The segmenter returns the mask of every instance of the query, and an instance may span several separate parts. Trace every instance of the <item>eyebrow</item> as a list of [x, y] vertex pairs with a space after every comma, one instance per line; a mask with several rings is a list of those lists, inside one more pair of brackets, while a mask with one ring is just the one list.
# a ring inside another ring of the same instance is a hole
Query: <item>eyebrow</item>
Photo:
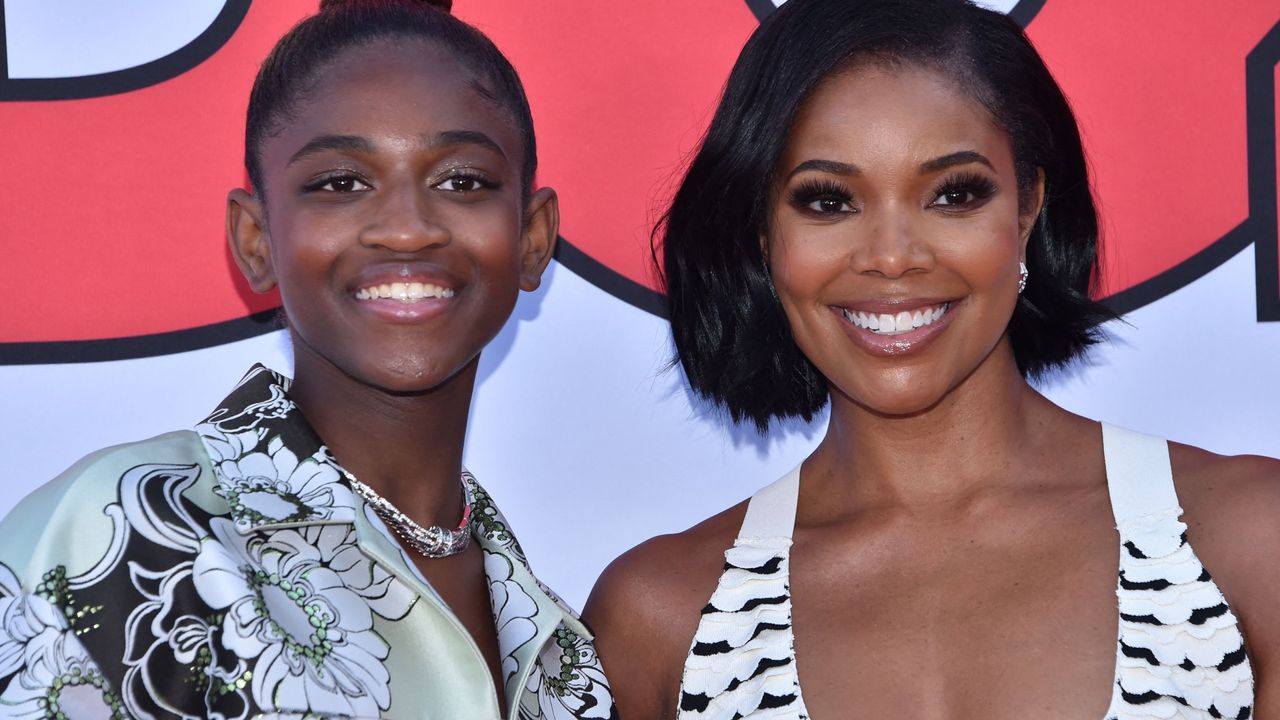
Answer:
[[[992, 163], [983, 155], [975, 151], [966, 150], [952, 153], [926, 161], [919, 166], [920, 174], [934, 173], [954, 166], [972, 163], [980, 163], [994, 170]], [[862, 176], [862, 171], [857, 165], [836, 161], [820, 159], [810, 159], [799, 164], [787, 175], [788, 179], [805, 171], [814, 171], [847, 176]]]
[[929, 160], [920, 165], [920, 170], [922, 174], [937, 172], [954, 166], [975, 163], [979, 163], [986, 166], [994, 171], [995, 169], [991, 162], [983, 155], [975, 151], [966, 150], [952, 153]]
[[836, 161], [819, 159], [810, 159], [799, 164], [787, 175], [788, 179], [807, 171], [814, 171], [847, 176], [861, 176], [863, 171], [855, 165]]
[[[292, 164], [311, 155], [331, 150], [369, 154], [375, 152], [374, 144], [367, 138], [361, 136], [332, 134], [316, 136], [309, 141], [290, 157], [288, 164]], [[468, 130], [449, 130], [434, 134], [425, 134], [419, 137], [423, 146], [433, 148], [466, 145], [476, 145], [492, 151], [506, 159], [506, 155], [496, 141], [483, 132]]]

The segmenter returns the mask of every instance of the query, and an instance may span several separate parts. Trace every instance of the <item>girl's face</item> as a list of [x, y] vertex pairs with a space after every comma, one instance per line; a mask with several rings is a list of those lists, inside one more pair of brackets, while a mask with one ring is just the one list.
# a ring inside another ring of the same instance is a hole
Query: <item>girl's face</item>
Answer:
[[554, 241], [558, 216], [553, 192], [541, 189], [526, 208], [521, 199], [521, 136], [507, 113], [477, 90], [477, 80], [445, 51], [424, 40], [396, 38], [351, 48], [327, 63], [311, 91], [303, 95], [283, 118], [281, 131], [264, 142], [261, 153], [265, 186], [256, 198], [233, 190], [228, 222], [238, 260], [257, 291], [278, 285], [293, 334], [299, 376], [315, 363], [327, 363], [365, 384], [397, 392], [429, 391], [469, 365], [507, 320], [520, 288], [536, 289]]
[[863, 65], [827, 78], [799, 112], [777, 168], [769, 234], [763, 241], [772, 277], [798, 346], [830, 382], [831, 392], [879, 413], [899, 415], [927, 409], [994, 357], [1013, 368], [1012, 350], [1004, 334], [1016, 302], [1019, 267], [1030, 226], [1039, 208], [1039, 189], [1021, 211], [1010, 141], [988, 112], [946, 76], [922, 67]]

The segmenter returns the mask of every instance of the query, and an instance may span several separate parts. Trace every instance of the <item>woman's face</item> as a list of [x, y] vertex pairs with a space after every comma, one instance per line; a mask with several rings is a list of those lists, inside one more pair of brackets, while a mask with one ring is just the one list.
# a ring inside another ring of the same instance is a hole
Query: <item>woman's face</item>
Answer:
[[773, 280], [799, 347], [829, 381], [832, 392], [879, 413], [898, 415], [926, 410], [985, 364], [1014, 365], [1005, 330], [1016, 302], [1020, 260], [1024, 257], [1026, 230], [1038, 209], [1038, 192], [1026, 212], [1021, 213], [1010, 141], [988, 112], [949, 77], [919, 66], [863, 65], [825, 79], [799, 112], [776, 171], [769, 233], [763, 240]]
[[476, 90], [476, 80], [445, 51], [420, 39], [387, 39], [346, 50], [324, 67], [317, 83], [284, 117], [282, 130], [262, 143], [266, 212], [254, 198], [232, 196], [231, 230], [238, 248], [258, 230], [259, 267], [254, 267], [253, 247], [241, 261], [257, 290], [278, 284], [293, 334], [299, 376], [309, 364], [328, 363], [360, 382], [394, 392], [426, 391], [449, 379], [474, 360], [507, 320], [520, 288], [536, 288], [555, 235], [555, 200], [550, 190], [536, 193], [526, 213], [521, 196], [521, 137], [508, 114]]

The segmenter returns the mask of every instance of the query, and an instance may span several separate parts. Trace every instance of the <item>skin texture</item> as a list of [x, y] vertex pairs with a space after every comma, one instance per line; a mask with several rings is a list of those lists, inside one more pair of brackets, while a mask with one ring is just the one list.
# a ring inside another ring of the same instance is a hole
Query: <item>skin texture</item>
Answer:
[[[527, 206], [522, 202], [520, 180], [521, 138], [510, 118], [478, 91], [474, 78], [447, 53], [423, 40], [387, 39], [346, 50], [323, 67], [313, 92], [297, 104], [281, 130], [262, 147], [266, 203], [241, 189], [231, 191], [228, 201], [228, 233], [235, 259], [256, 292], [280, 288], [295, 352], [294, 400], [343, 466], [422, 525], [456, 526], [462, 513], [461, 458], [478, 357], [508, 318], [519, 291], [536, 289], [551, 254], [558, 225], [557, 199], [551, 189], [536, 190]], [[480, 550], [474, 545], [456, 557], [432, 560], [408, 553], [472, 635], [494, 677], [497, 696], [502, 699], [497, 648]], [[362, 301], [355, 296], [360, 289], [398, 281], [426, 282], [451, 289], [454, 295], [405, 305], [394, 300]]]
[[[922, 67], [863, 65], [827, 78], [801, 110], [777, 168], [770, 229], [762, 241], [773, 279], [799, 347], [829, 381], [833, 407], [827, 435], [803, 465], [790, 575], [797, 664], [806, 704], [813, 717], [1048, 718], [1099, 720], [1107, 709], [1114, 677], [1118, 612], [1115, 590], [1120, 548], [1108, 499], [1099, 425], [1050, 404], [1020, 377], [1005, 330], [1017, 298], [1018, 263], [1041, 199], [1041, 186], [1019, 196], [1009, 140], [984, 109], [946, 76]], [[682, 668], [698, 623], [744, 515], [745, 502], [682, 533], [654, 538], [623, 555], [604, 572], [585, 610], [625, 720], [675, 717]], [[1242, 620], [1259, 687], [1255, 718], [1280, 714], [1280, 641], [1274, 608], [1280, 573], [1263, 571], [1280, 557], [1280, 462], [1258, 458], [1224, 458], [1175, 443], [1171, 458], [1190, 539]], [[886, 310], [946, 303], [949, 309], [933, 330], [909, 333], [899, 346], [869, 340], [842, 317], [839, 308]]]

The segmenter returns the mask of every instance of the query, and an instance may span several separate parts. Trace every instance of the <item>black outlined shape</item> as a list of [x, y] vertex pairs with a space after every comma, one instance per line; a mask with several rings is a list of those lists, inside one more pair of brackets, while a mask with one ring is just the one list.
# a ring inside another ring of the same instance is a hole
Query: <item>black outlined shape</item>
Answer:
[[1253, 243], [1255, 250], [1256, 316], [1259, 322], [1280, 322], [1280, 224], [1277, 219], [1277, 134], [1275, 68], [1280, 62], [1280, 23], [1276, 23], [1247, 55], [1245, 62], [1246, 88], [1246, 140], [1248, 216], [1240, 224], [1197, 253], [1158, 275], [1105, 298], [1102, 302], [1120, 314], [1131, 312], [1178, 290], [1212, 271]]
[[[1025, 29], [1043, 6], [1046, 0], [1020, 0], [1015, 6], [1008, 11], [1007, 15]], [[762, 20], [777, 9], [771, 0], [745, 0], [746, 4], [758, 21]]]
[[186, 45], [165, 56], [140, 65], [111, 72], [81, 76], [50, 78], [10, 78], [7, 62], [7, 39], [4, 26], [4, 0], [0, 0], [0, 101], [40, 101], [82, 99], [125, 93], [152, 86], [179, 76], [209, 59], [229, 41], [244, 20], [252, 0], [227, 0], [212, 23], [199, 35]]
[[[1280, 23], [1276, 24], [1246, 56], [1246, 105], [1249, 214], [1245, 220], [1199, 252], [1158, 275], [1103, 299], [1105, 305], [1124, 315], [1174, 292], [1209, 273], [1253, 243], [1256, 263], [1257, 321], [1280, 322], [1280, 222], [1277, 218], [1277, 133], [1275, 68], [1280, 62]], [[0, 343], [0, 365], [93, 362], [148, 357], [201, 349], [262, 335], [281, 328], [275, 320], [277, 310], [271, 309], [233, 320], [183, 330], [123, 338], [80, 341]], [[599, 289], [643, 311], [665, 319], [665, 299], [659, 293], [609, 268], [561, 237], [554, 256], [562, 265]], [[1045, 0], [1023, 0], [1009, 13], [1013, 17], [1024, 10], [1033, 18]], [[249, 0], [230, 0], [224, 10], [238, 4], [247, 9]], [[3, 0], [0, 0], [0, 42], [3, 38]], [[745, 0], [749, 6], [764, 3], [772, 8], [771, 0]], [[6, 55], [0, 51], [0, 74], [5, 70]], [[0, 92], [5, 88], [0, 77]]]

